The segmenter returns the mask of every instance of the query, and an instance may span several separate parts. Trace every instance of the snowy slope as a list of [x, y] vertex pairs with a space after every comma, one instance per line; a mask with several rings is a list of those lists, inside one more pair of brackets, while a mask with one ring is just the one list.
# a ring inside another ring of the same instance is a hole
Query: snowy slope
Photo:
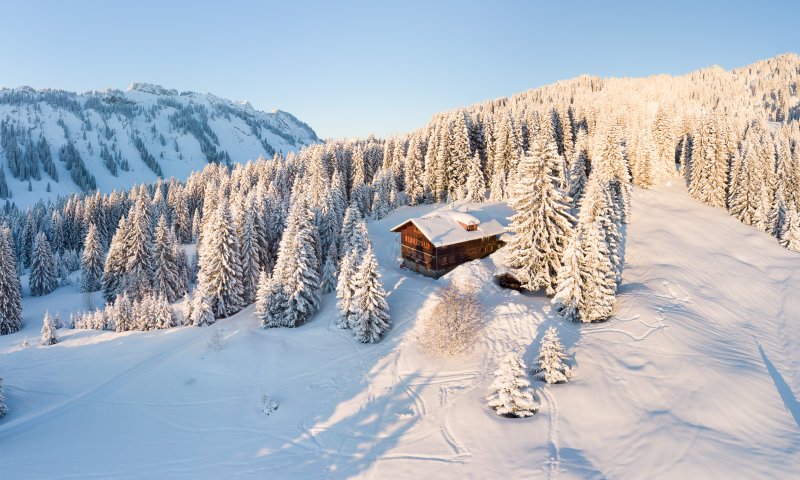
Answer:
[[[42, 136], [48, 142], [60, 181], [56, 182], [42, 172], [40, 181], [32, 180], [32, 191], [28, 193], [28, 181], [12, 177], [5, 153], [0, 148], [0, 163], [12, 194], [12, 200], [23, 208], [37, 201], [80, 190], [59, 158], [58, 150], [69, 141], [74, 144], [101, 191], [130, 187], [133, 183], [152, 182], [158, 176], [142, 161], [142, 155], [133, 142], [134, 136], [141, 139], [147, 151], [161, 166], [164, 178], [175, 177], [181, 179], [206, 166], [210, 155], [226, 153], [232, 162], [243, 162], [263, 156], [270, 157], [277, 152], [285, 153], [320, 140], [311, 128], [290, 114], [279, 110], [269, 113], [256, 110], [247, 102], [233, 102], [212, 95], [177, 91], [150, 84], [134, 83], [127, 91], [111, 90], [78, 94], [53, 90], [35, 90], [28, 87], [0, 90], [0, 121], [29, 132], [34, 143]], [[115, 176], [100, 157], [103, 144], [116, 157], [129, 163], [130, 171], [124, 171], [120, 168]], [[51, 186], [51, 193], [46, 192], [48, 182]]]
[[[72, 286], [40, 299], [25, 298], [25, 330], [0, 338], [0, 375], [4, 376], [11, 414], [0, 421], [0, 459], [9, 478], [542, 478], [797, 478], [800, 455], [800, 256], [780, 248], [766, 235], [742, 225], [723, 211], [695, 203], [679, 186], [664, 186], [651, 191], [635, 190], [624, 278], [616, 316], [605, 323], [582, 327], [561, 322], [551, 314], [547, 298], [498, 289], [489, 280], [503, 253], [456, 268], [447, 278], [476, 285], [491, 312], [479, 344], [469, 356], [453, 360], [432, 359], [419, 350], [417, 336], [435, 292], [442, 283], [397, 268], [398, 246], [388, 229], [407, 218], [431, 212], [435, 206], [405, 207], [368, 226], [378, 255], [395, 325], [381, 344], [362, 345], [334, 327], [334, 298], [326, 296], [321, 311], [306, 325], [296, 329], [259, 330], [251, 308], [210, 328], [187, 327], [155, 332], [108, 333], [62, 330], [63, 342], [55, 346], [17, 348], [26, 334], [34, 342], [44, 308], [78, 308], [87, 300]], [[534, 358], [538, 340], [549, 325], [557, 326], [577, 368], [573, 383], [546, 387], [535, 381], [542, 408], [535, 417], [523, 420], [501, 419], [483, 405], [497, 357], [511, 348], [521, 348], [528, 363]], [[259, 411], [259, 397], [266, 392], [281, 403], [269, 417]], [[512, 213], [503, 204], [488, 207], [502, 217]], [[212, 347], [217, 328], [223, 338], [221, 351]]]

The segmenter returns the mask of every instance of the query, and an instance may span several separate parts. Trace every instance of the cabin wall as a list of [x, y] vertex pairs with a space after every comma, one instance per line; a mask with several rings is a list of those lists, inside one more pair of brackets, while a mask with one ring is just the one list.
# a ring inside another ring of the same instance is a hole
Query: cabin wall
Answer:
[[498, 236], [494, 236], [462, 243], [443, 247], [435, 247], [419, 230], [412, 222], [401, 228], [401, 253], [404, 265], [410, 269], [429, 276], [438, 277], [451, 270], [457, 266], [468, 261], [485, 257], [496, 251], [503, 244], [498, 240]]

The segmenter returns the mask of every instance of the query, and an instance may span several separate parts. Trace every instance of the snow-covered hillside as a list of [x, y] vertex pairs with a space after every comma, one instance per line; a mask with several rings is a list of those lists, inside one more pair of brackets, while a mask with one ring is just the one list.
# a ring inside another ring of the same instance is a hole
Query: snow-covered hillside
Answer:
[[[389, 229], [407, 218], [429, 212], [435, 206], [403, 207], [368, 227], [380, 263], [394, 327], [380, 343], [368, 346], [335, 329], [335, 298], [327, 294], [321, 309], [308, 324], [296, 329], [259, 329], [252, 307], [209, 328], [184, 327], [161, 331], [121, 333], [61, 330], [62, 342], [50, 347], [35, 346], [45, 308], [66, 313], [88, 303], [74, 285], [40, 299], [25, 298], [23, 331], [0, 337], [0, 359], [11, 413], [0, 422], [0, 456], [7, 478], [483, 478], [794, 478], [800, 469], [800, 254], [779, 247], [770, 236], [738, 223], [724, 211], [696, 203], [677, 185], [649, 190], [634, 190], [632, 222], [627, 226], [627, 262], [615, 314], [608, 322], [583, 326], [563, 322], [551, 312], [549, 298], [499, 289], [490, 279], [502, 260], [503, 250], [489, 258], [463, 265], [438, 282], [398, 268], [399, 247]], [[484, 405], [497, 359], [510, 349], [520, 349], [529, 365], [535, 356], [538, 340], [551, 324], [557, 328], [570, 353], [576, 376], [569, 384], [549, 386], [534, 382], [541, 411], [530, 419], [502, 419]], [[473, 283], [490, 312], [478, 346], [468, 356], [452, 360], [433, 359], [420, 350], [417, 338], [436, 291], [448, 280]], [[260, 399], [265, 393], [280, 403], [269, 416], [260, 412]], [[504, 204], [488, 206], [501, 218], [512, 213]], [[18, 348], [26, 335], [33, 345]]]
[[[320, 141], [312, 129], [289, 113], [277, 110], [270, 113], [255, 110], [248, 102], [234, 102], [211, 95], [173, 90], [150, 84], [134, 83], [127, 91], [111, 90], [79, 94], [54, 90], [36, 90], [26, 87], [0, 90], [0, 121], [3, 125], [3, 141], [0, 147], [0, 162], [12, 201], [22, 208], [41, 199], [52, 198], [95, 186], [105, 192], [130, 186], [135, 183], [151, 182], [158, 177], [184, 179], [193, 171], [199, 170], [210, 161], [241, 162], [280, 152], [284, 153]], [[73, 146], [85, 168], [69, 164], [61, 148], [69, 145]], [[48, 158], [56, 173], [47, 172]]]

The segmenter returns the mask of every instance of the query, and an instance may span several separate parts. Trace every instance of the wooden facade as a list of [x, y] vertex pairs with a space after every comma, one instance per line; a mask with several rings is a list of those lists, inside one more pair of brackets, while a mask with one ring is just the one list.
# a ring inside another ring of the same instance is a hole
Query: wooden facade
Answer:
[[485, 257], [496, 251], [502, 244], [498, 235], [492, 235], [487, 237], [444, 246], [434, 246], [412, 222], [408, 222], [400, 228], [401, 253], [404, 266], [419, 273], [436, 278], [448, 272], [457, 266], [468, 261]]

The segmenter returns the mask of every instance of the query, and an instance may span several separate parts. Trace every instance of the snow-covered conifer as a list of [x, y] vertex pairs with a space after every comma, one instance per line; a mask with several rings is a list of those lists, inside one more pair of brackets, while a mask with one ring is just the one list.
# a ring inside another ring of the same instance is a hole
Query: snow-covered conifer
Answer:
[[325, 294], [332, 292], [336, 289], [337, 283], [337, 252], [335, 243], [331, 243], [322, 269], [320, 287], [322, 293]]
[[117, 229], [111, 241], [105, 263], [102, 281], [103, 287], [103, 296], [107, 302], [113, 302], [117, 295], [122, 292], [122, 284], [126, 266], [127, 258], [127, 234], [128, 226], [127, 217], [122, 217], [119, 222]]
[[572, 375], [571, 368], [563, 362], [567, 357], [559, 338], [557, 330], [551, 326], [546, 331], [541, 341], [540, 345], [538, 361], [538, 366], [533, 368], [533, 372], [537, 378], [544, 380], [547, 384], [562, 383], [567, 382]]
[[159, 294], [164, 294], [168, 302], [175, 301], [185, 293], [184, 284], [181, 273], [178, 256], [178, 243], [173, 229], [168, 227], [166, 215], [162, 215], [157, 225], [155, 233], [154, 258], [153, 291]]
[[242, 296], [245, 304], [249, 304], [254, 302], [259, 279], [258, 242], [255, 221], [254, 211], [249, 208], [245, 208], [237, 215], [237, 232], [239, 237], [240, 249], [240, 261], [242, 269]]
[[152, 223], [148, 202], [146, 195], [139, 194], [131, 212], [126, 238], [127, 250], [123, 253], [127, 259], [124, 272], [123, 289], [134, 299], [138, 299], [151, 292], [153, 285], [154, 259], [154, 243]]
[[579, 224], [565, 249], [562, 258], [562, 262], [558, 272], [556, 292], [552, 301], [560, 315], [571, 322], [579, 319], [579, 307], [582, 303], [584, 283], [584, 278], [582, 268], [584, 264], [583, 239], [581, 230], [582, 224]]
[[386, 294], [381, 283], [377, 262], [370, 244], [367, 249], [363, 255], [361, 263], [354, 277], [354, 283], [355, 287], [352, 302], [354, 312], [350, 320], [350, 325], [354, 332], [355, 338], [362, 343], [374, 343], [380, 340], [381, 336], [390, 328], [390, 317], [389, 308], [385, 298]]
[[789, 210], [783, 234], [781, 240], [781, 244], [783, 247], [795, 252], [800, 252], [800, 212], [796, 207]]
[[190, 318], [189, 320], [191, 325], [198, 326], [208, 326], [215, 323], [215, 317], [210, 296], [199, 288], [195, 290], [192, 300], [193, 304]]
[[198, 287], [208, 298], [215, 318], [225, 318], [239, 311], [244, 305], [243, 298], [241, 258], [239, 242], [229, 209], [227, 200], [222, 199], [212, 217], [206, 224], [200, 246], [200, 270], [198, 276]]
[[266, 312], [262, 320], [262, 327], [294, 327], [303, 323], [318, 309], [319, 267], [315, 244], [317, 237], [312, 219], [312, 214], [303, 195], [295, 190], [286, 228], [280, 243], [277, 261], [269, 285]]
[[571, 234], [573, 219], [569, 212], [570, 200], [555, 184], [557, 180], [552, 173], [562, 167], [562, 158], [557, 154], [555, 142], [544, 144], [537, 142], [532, 147], [532, 155], [523, 157], [518, 167], [518, 182], [513, 189], [511, 205], [517, 213], [510, 218], [511, 222], [509, 230], [515, 233], [509, 242], [508, 249], [512, 254], [510, 262], [516, 276], [526, 289], [537, 290], [544, 287], [547, 293], [552, 295], [557, 285], [557, 274], [560, 267], [562, 253]]
[[14, 253], [10, 230], [6, 225], [1, 225], [0, 230], [0, 336], [16, 332], [21, 328], [21, 289], [17, 266], [17, 259]]
[[358, 267], [360, 263], [360, 252], [354, 251], [350, 251], [342, 260], [338, 276], [336, 289], [337, 295], [337, 325], [341, 328], [349, 328], [350, 324], [350, 316], [352, 299], [354, 294], [354, 278]]
[[31, 269], [29, 279], [30, 291], [32, 296], [36, 296], [45, 295], [53, 291], [58, 285], [58, 274], [53, 255], [46, 237], [43, 232], [39, 232], [36, 236], [32, 252]]
[[102, 289], [102, 278], [104, 269], [105, 257], [104, 249], [95, 224], [91, 223], [89, 226], [84, 244], [84, 248], [82, 256], [81, 289], [82, 292], [93, 292]]
[[503, 359], [494, 373], [495, 379], [491, 387], [493, 394], [488, 397], [488, 406], [495, 410], [498, 415], [508, 417], [530, 417], [538, 410], [538, 406], [534, 400], [529, 381], [527, 377], [525, 364], [517, 352], [511, 351]]
[[486, 186], [479, 152], [476, 151], [469, 161], [469, 166], [466, 180], [465, 199], [468, 202], [481, 202], [485, 201]]
[[581, 269], [583, 273], [584, 287], [582, 294], [582, 299], [579, 303], [580, 319], [584, 322], [593, 322], [607, 319], [612, 313], [615, 301], [615, 280], [607, 243], [604, 237], [604, 230], [599, 224], [593, 222], [586, 225], [582, 232], [584, 259]]
[[58, 340], [55, 327], [52, 318], [48, 312], [46, 312], [43, 319], [43, 326], [41, 331], [40, 344], [43, 346], [49, 346], [58, 343]]

